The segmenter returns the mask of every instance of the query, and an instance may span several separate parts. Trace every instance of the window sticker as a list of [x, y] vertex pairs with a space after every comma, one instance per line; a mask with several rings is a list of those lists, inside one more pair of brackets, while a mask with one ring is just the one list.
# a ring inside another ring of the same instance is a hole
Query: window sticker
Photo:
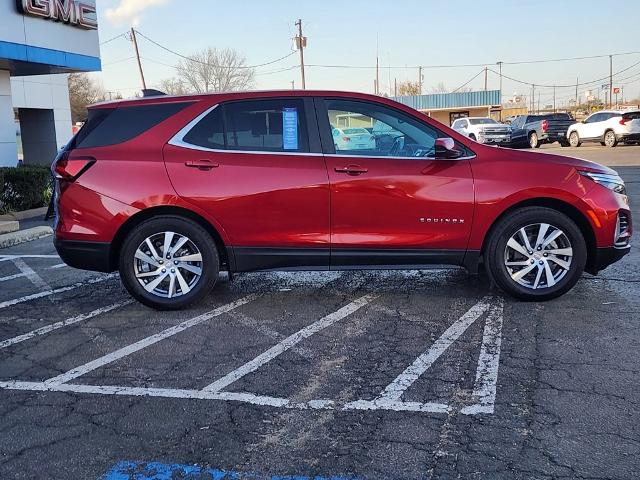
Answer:
[[298, 113], [296, 108], [284, 108], [282, 117], [283, 121], [283, 150], [298, 150]]

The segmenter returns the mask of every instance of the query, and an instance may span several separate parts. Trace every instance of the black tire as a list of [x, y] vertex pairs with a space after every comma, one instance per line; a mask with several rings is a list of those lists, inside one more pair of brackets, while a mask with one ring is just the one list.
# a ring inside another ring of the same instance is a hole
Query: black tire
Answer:
[[541, 145], [541, 143], [536, 132], [531, 132], [528, 137], [529, 141], [529, 146], [532, 148], [539, 148]]
[[601, 142], [603, 141], [599, 142], [601, 146], [606, 146], [605, 142]]
[[575, 131], [574, 131], [570, 133], [569, 138], [569, 142], [570, 146], [576, 148], [581, 146], [581, 143], [580, 138], [577, 132]]
[[605, 146], [609, 148], [613, 148], [617, 146], [618, 144], [618, 140], [613, 130], [607, 130], [604, 134], [603, 142]]
[[[212, 290], [218, 278], [219, 270], [219, 257], [216, 245], [210, 234], [203, 227], [191, 220], [177, 215], [161, 215], [142, 222], [134, 228], [125, 238], [120, 251], [119, 264], [119, 269], [122, 281], [129, 293], [137, 300], [145, 305], [158, 310], [179, 310], [199, 301]], [[170, 298], [166, 298], [147, 291], [136, 277], [134, 269], [134, 258], [139, 247], [148, 238], [168, 231], [182, 235], [188, 238], [199, 251], [202, 257], [202, 268], [200, 277], [188, 293]]]
[[469, 137], [471, 140], [476, 141], [477, 141], [475, 134], [470, 134]]
[[560, 140], [559, 141], [559, 145], [560, 143], [561, 147], [570, 147], [570, 144], [568, 140], [564, 139]]
[[[562, 213], [552, 209], [543, 207], [526, 207], [510, 213], [496, 223], [490, 232], [484, 253], [484, 260], [488, 271], [495, 283], [508, 294], [518, 299], [526, 301], [544, 301], [559, 297], [570, 290], [576, 283], [582, 274], [587, 260], [587, 247], [582, 233], [576, 224], [567, 216]], [[505, 264], [505, 253], [507, 244], [512, 236], [522, 228], [538, 223], [547, 223], [562, 230], [570, 242], [573, 254], [569, 268], [564, 276], [553, 286], [534, 289], [522, 285], [513, 280]]]

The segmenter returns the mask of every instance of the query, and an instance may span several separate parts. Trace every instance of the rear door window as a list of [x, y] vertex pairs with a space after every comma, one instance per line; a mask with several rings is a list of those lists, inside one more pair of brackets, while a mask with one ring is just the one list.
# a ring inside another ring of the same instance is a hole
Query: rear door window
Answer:
[[76, 148], [88, 148], [108, 146], [123, 143], [136, 137], [169, 118], [191, 104], [193, 102], [182, 102], [178, 103], [167, 103], [133, 106], [122, 106], [115, 108], [98, 108], [89, 110], [88, 120], [79, 132], [74, 141]]
[[184, 136], [183, 141], [190, 144], [211, 149], [220, 150], [309, 153], [309, 143], [304, 106], [301, 99], [292, 98], [290, 99], [278, 99], [250, 100], [225, 103], [216, 107], [199, 122]]

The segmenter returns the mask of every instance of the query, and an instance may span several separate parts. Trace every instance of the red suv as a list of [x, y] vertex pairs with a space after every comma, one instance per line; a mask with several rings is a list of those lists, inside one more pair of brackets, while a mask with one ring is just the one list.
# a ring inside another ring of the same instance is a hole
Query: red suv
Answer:
[[597, 164], [571, 158], [480, 145], [410, 108], [390, 100], [365, 94], [322, 91], [276, 91], [231, 93], [176, 97], [158, 95], [142, 99], [99, 104], [90, 108], [87, 123], [57, 158], [52, 168], [57, 179], [55, 245], [62, 259], [72, 267], [107, 272], [118, 270], [128, 291], [142, 303], [158, 309], [179, 309], [200, 299], [212, 289], [222, 269], [230, 273], [266, 270], [418, 269], [428, 264], [455, 264], [475, 273], [482, 264], [495, 283], [510, 295], [526, 300], [549, 300], [570, 290], [584, 271], [594, 274], [629, 252], [632, 225], [624, 183], [615, 171]]

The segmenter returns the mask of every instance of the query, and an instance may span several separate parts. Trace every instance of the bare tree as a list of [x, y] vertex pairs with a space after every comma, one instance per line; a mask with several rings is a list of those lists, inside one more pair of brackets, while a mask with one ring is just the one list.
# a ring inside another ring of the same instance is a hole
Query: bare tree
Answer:
[[178, 78], [189, 91], [196, 93], [204, 93], [212, 91], [228, 91], [249, 89], [253, 86], [255, 73], [253, 68], [247, 66], [246, 58], [236, 50], [230, 49], [218, 49], [210, 47], [182, 61], [177, 65]]
[[103, 89], [92, 80], [88, 74], [84, 73], [71, 73], [68, 78], [69, 92], [72, 120], [74, 123], [86, 120], [87, 114], [87, 106], [100, 101], [104, 100], [105, 96]]
[[437, 94], [442, 93], [448, 93], [449, 91], [448, 87], [443, 83], [445, 82], [439, 82], [437, 85], [431, 88], [431, 93]]
[[403, 81], [398, 84], [398, 94], [401, 96], [406, 96], [419, 95], [420, 93], [421, 87], [419, 82]]
[[168, 78], [160, 81], [159, 85], [159, 89], [169, 95], [185, 95], [190, 93], [189, 90], [182, 80], [177, 78]]

